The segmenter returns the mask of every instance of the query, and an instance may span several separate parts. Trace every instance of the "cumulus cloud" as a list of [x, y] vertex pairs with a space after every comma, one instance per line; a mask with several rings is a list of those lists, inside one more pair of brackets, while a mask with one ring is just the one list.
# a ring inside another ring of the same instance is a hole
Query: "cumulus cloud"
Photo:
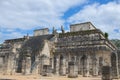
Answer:
[[[105, 4], [95, 3], [91, 4], [90, 5], [88, 0], [73, 0], [75, 1], [67, 0], [0, 0], [0, 39], [0, 43], [4, 41], [3, 40], [11, 38], [16, 38], [21, 37], [26, 34], [22, 30], [26, 31], [27, 33], [27, 30], [33, 30], [37, 28], [43, 27], [47, 27], [52, 28], [53, 26], [57, 28], [64, 24], [65, 23], [70, 23], [68, 24], [90, 21], [98, 28], [105, 32], [108, 32], [110, 36], [108, 37], [111, 38], [115, 38], [120, 39], [120, 22], [119, 24], [120, 18], [120, 2], [119, 0], [115, 0], [111, 2], [109, 2]], [[78, 13], [76, 13], [70, 17], [66, 20], [61, 17], [65, 16], [64, 13], [75, 6], [81, 5], [85, 3], [88, 1], [88, 4], [87, 4], [82, 7]], [[20, 30], [20, 31], [18, 30], [19, 28]], [[32, 35], [31, 33], [30, 35]]]
[[42, 27], [53, 27], [53, 26], [57, 28], [64, 24], [64, 19], [62, 19], [62, 17], [67, 10], [74, 6], [83, 4], [86, 0], [73, 0], [75, 1], [67, 0], [0, 0], [0, 29], [5, 30], [3, 31], [2, 31], [0, 35], [1, 35], [0, 38], [3, 42], [4, 39], [12, 38], [16, 38], [15, 37], [11, 37], [11, 35], [7, 34], [10, 32], [8, 31], [14, 31], [9, 34], [15, 34], [12, 36], [17, 36], [16, 35], [20, 37], [22, 34], [23, 36], [22, 32], [19, 32], [15, 29], [28, 30], [33, 30], [39, 26], [39, 28]]
[[89, 5], [86, 6], [81, 10], [77, 13], [70, 17], [68, 20], [69, 23], [74, 23], [81, 22], [90, 21], [98, 28], [105, 32], [108, 32], [110, 36], [109, 37], [110, 39], [115, 38], [120, 39], [120, 32], [118, 32], [114, 31], [117, 30], [119, 31], [120, 29], [120, 9], [119, 11], [120, 7], [120, 3], [118, 1], [114, 2], [116, 1], [112, 2], [110, 2], [106, 4], [102, 4], [96, 3]]
[[64, 24], [64, 20], [60, 18], [62, 17], [60, 16], [63, 16], [64, 12], [70, 8], [76, 5], [81, 4], [86, 0], [75, 0], [71, 2], [70, 0], [0, 0], [0, 12], [1, 10], [0, 17], [0, 25], [3, 27], [15, 28], [26, 29], [30, 29], [34, 27], [39, 25], [40, 26], [58, 26], [62, 24]]

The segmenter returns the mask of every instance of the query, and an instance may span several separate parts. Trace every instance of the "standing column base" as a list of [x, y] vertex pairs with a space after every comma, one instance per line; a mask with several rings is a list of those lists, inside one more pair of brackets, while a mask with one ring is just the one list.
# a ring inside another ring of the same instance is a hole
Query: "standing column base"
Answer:
[[111, 71], [111, 70], [110, 66], [103, 66], [102, 69], [102, 80], [112, 80]]
[[70, 78], [74, 78], [78, 77], [78, 72], [77, 67], [75, 63], [76, 62], [69, 62], [69, 70], [68, 77]]

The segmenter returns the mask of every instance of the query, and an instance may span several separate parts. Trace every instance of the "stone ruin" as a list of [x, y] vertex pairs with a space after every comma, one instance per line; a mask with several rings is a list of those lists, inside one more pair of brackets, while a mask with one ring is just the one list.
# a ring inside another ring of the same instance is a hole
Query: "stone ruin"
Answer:
[[[25, 36], [22, 38], [13, 39], [5, 40], [5, 41], [0, 47], [0, 73], [3, 74], [9, 74], [13, 75], [17, 73], [20, 73], [24, 75], [30, 75], [37, 74], [45, 76], [54, 75], [64, 76], [73, 77], [79, 77], [79, 75], [83, 76], [84, 77], [97, 76], [101, 76], [103, 80], [106, 78], [110, 80], [112, 78], [119, 78], [120, 72], [120, 61], [119, 56], [120, 58], [120, 52], [105, 36], [102, 31], [98, 29], [90, 22], [85, 22], [87, 23], [74, 24], [70, 26], [70, 32], [65, 32], [65, 30], [61, 26], [62, 33], [58, 33], [54, 28], [52, 34], [49, 34], [47, 28], [38, 30], [35, 30], [34, 36]], [[106, 71], [103, 70], [108, 70], [109, 73], [109, 70], [111, 74], [105, 73]], [[107, 66], [110, 68], [104, 69], [107, 68], [103, 66]], [[109, 76], [107, 77], [104, 76]]]

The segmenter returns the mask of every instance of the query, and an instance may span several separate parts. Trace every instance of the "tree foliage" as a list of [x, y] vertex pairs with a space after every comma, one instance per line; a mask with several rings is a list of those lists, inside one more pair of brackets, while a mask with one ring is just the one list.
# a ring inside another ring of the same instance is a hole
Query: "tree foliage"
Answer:
[[105, 32], [104, 36], [105, 34], [105, 38], [108, 38], [109, 34], [108, 36], [108, 33]]

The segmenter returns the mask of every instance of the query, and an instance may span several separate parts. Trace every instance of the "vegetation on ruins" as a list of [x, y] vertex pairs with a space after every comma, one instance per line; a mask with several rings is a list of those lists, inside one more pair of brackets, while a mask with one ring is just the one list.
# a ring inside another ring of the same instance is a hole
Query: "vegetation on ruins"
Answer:
[[109, 38], [107, 37], [109, 36], [107, 32], [104, 33], [105, 38]]

